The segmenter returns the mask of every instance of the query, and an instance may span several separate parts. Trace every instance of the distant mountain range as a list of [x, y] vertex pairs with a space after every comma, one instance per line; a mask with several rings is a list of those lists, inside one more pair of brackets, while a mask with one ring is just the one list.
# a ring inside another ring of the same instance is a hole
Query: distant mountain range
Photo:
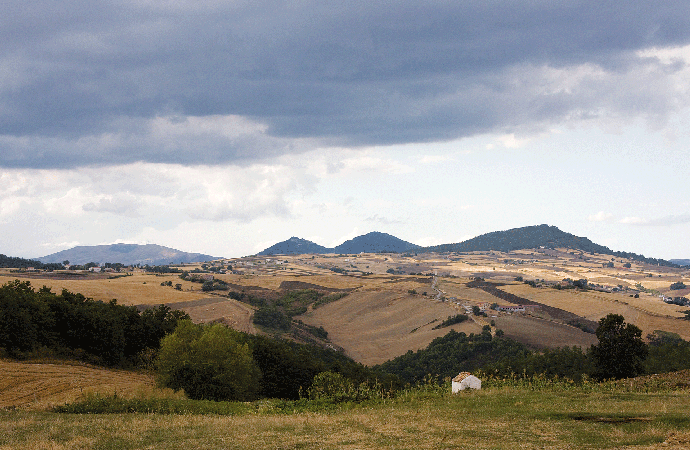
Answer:
[[365, 253], [388, 252], [404, 252], [412, 249], [419, 248], [416, 245], [398, 238], [389, 234], [378, 232], [371, 232], [364, 235], [359, 236], [349, 240], [333, 248], [328, 248], [304, 239], [293, 237], [287, 240], [276, 244], [258, 253], [260, 255], [291, 254], [323, 254], [336, 253], [351, 254], [365, 252]]
[[111, 244], [113, 245], [79, 246], [48, 255], [37, 259], [43, 263], [61, 263], [66, 260], [73, 264], [83, 265], [90, 262], [99, 263], [121, 263], [127, 265], [161, 265], [209, 261], [218, 258], [198, 253], [189, 253], [171, 248], [153, 244], [140, 245], [134, 244]]
[[[328, 248], [307, 240], [296, 237], [278, 243], [258, 253], [258, 255], [315, 254], [327, 254], [332, 253], [343, 254], [387, 252], [436, 252], [509, 251], [542, 247], [549, 248], [563, 247], [585, 252], [606, 254], [667, 266], [679, 266], [690, 265], [690, 259], [676, 259], [669, 261], [647, 257], [633, 253], [613, 251], [607, 247], [597, 244], [588, 239], [564, 232], [554, 226], [538, 225], [488, 233], [462, 242], [426, 247], [421, 247], [386, 233], [372, 232], [349, 240], [333, 248]], [[81, 265], [92, 262], [99, 263], [119, 263], [127, 265], [161, 265], [209, 261], [219, 258], [198, 253], [189, 253], [158, 245], [114, 244], [94, 246], [79, 246], [31, 260], [0, 255], [0, 267], [34, 267], [41, 268], [41, 264], [59, 264], [66, 260], [73, 264]]]
[[684, 261], [690, 265], [690, 260], [675, 260], [671, 262], [662, 259], [648, 258], [634, 253], [613, 251], [607, 247], [595, 243], [585, 237], [579, 237], [561, 230], [554, 226], [543, 225], [529, 226], [487, 233], [459, 243], [423, 247], [404, 241], [386, 233], [374, 232], [349, 240], [334, 248], [327, 248], [310, 241], [295, 237], [276, 244], [257, 254], [260, 255], [287, 254], [313, 254], [376, 252], [404, 252], [408, 251], [425, 252], [452, 252], [497, 251], [506, 252], [523, 249], [538, 248], [569, 248], [585, 252], [607, 254], [623, 258], [628, 258], [654, 264], [669, 266], [680, 264], [674, 261]]

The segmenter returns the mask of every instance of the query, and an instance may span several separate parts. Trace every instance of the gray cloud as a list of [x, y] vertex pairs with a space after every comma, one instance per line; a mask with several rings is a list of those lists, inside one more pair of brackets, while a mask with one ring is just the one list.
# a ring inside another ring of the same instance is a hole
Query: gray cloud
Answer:
[[[446, 140], [478, 133], [544, 127], [547, 123], [594, 118], [604, 115], [663, 118], [667, 113], [688, 103], [667, 79], [685, 67], [681, 62], [666, 63], [637, 54], [638, 49], [684, 45], [690, 42], [690, 4], [684, 1], [574, 2], [475, 1], [463, 2], [399, 2], [394, 6], [378, 2], [293, 2], [267, 1], [239, 2], [172, 2], [38, 1], [28, 4], [10, 0], [0, 19], [0, 165], [7, 167], [69, 167], [120, 164], [138, 161], [192, 164], [243, 163], [323, 145], [365, 145]], [[227, 134], [203, 121], [184, 127], [191, 120], [228, 116], [245, 118], [244, 131]], [[165, 134], [157, 127], [161, 120], [172, 123]]]

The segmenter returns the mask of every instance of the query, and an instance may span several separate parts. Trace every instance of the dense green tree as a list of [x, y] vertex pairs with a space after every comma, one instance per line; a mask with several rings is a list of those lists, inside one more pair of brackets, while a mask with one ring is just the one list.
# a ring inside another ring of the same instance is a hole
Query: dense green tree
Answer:
[[167, 336], [162, 340], [159, 354], [156, 361], [157, 377], [159, 384], [177, 390], [183, 389], [189, 398], [196, 399], [221, 400], [250, 400], [256, 398], [260, 388], [260, 370], [253, 359], [248, 344], [242, 343], [239, 333], [220, 324], [208, 325], [195, 325], [188, 321], [180, 321], [174, 333]]
[[253, 318], [253, 323], [261, 326], [281, 330], [288, 330], [291, 326], [291, 319], [278, 309], [273, 307], [262, 307], [255, 311]]
[[50, 346], [54, 341], [54, 334], [52, 330], [56, 321], [48, 306], [43, 300], [50, 291], [44, 288], [36, 294], [28, 281], [15, 280], [4, 285], [0, 289], [0, 347], [13, 357], [20, 357], [23, 353], [32, 351], [42, 346]]
[[679, 334], [657, 330], [654, 333], [647, 336], [649, 343], [649, 355], [645, 362], [645, 369], [646, 373], [661, 373], [686, 369], [690, 369], [690, 342], [683, 340]]
[[648, 346], [641, 338], [642, 330], [633, 324], [626, 324], [623, 316], [615, 314], [610, 314], [600, 320], [596, 333], [599, 343], [591, 347], [591, 352], [594, 364], [594, 377], [600, 379], [619, 379], [637, 376], [644, 372], [644, 363], [648, 353]]

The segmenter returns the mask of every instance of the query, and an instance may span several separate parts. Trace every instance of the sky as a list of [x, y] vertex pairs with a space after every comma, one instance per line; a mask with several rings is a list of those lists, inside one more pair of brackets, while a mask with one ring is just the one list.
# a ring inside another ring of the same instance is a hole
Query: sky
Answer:
[[456, 243], [484, 233], [546, 223], [613, 249], [658, 258], [690, 258], [690, 1], [639, 1], [480, 0], [450, 1], [107, 0], [5, 1], [0, 16], [0, 254], [36, 258], [79, 245], [150, 243], [221, 257], [248, 256], [295, 235], [331, 247], [370, 231], [385, 232], [418, 245]]

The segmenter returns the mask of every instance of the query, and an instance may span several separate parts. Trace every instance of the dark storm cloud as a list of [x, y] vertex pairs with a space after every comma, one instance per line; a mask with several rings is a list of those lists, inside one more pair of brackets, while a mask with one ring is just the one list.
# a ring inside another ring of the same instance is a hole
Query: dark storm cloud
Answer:
[[[244, 162], [305, 149], [291, 140], [302, 137], [323, 144], [364, 145], [445, 140], [474, 134], [593, 116], [603, 109], [620, 109], [625, 113], [662, 115], [679, 104], [672, 93], [657, 92], [654, 99], [631, 77], [610, 81], [584, 78], [567, 90], [557, 72], [588, 64], [608, 74], [624, 77], [646, 63], [670, 73], [684, 68], [681, 63], [662, 65], [635, 52], [643, 48], [685, 45], [690, 41], [690, 3], [684, 1], [573, 2], [543, 1], [399, 2], [243, 1], [36, 1], [28, 3], [8, 0], [0, 17], [0, 165], [8, 167], [71, 167], [89, 164], [115, 164], [135, 161], [193, 163]], [[235, 133], [180, 131], [174, 140], [156, 133], [151, 122], [159, 116], [168, 120], [231, 115], [247, 118], [259, 128]]]

